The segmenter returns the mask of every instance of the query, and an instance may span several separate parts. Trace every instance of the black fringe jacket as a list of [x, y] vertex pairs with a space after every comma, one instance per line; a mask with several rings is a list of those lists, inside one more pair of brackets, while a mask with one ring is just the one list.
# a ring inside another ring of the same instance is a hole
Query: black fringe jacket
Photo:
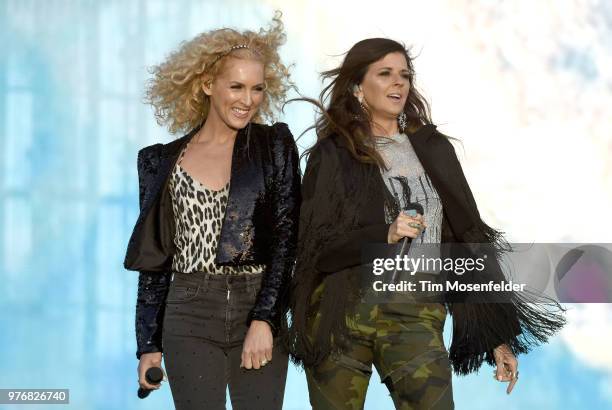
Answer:
[[[292, 353], [294, 363], [309, 366], [316, 365], [333, 351], [340, 352], [345, 348], [347, 339], [346, 317], [347, 307], [358, 302], [360, 297], [354, 267], [361, 265], [361, 248], [366, 243], [386, 243], [389, 226], [385, 221], [384, 208], [391, 195], [387, 190], [377, 165], [359, 163], [353, 158], [340, 137], [333, 135], [319, 142], [310, 155], [302, 184], [302, 194], [296, 266], [292, 281], [290, 306], [292, 323], [286, 334], [285, 342]], [[453, 319], [453, 334], [448, 356], [456, 374], [465, 374], [478, 370], [484, 361], [494, 365], [493, 349], [503, 343], [508, 344], [515, 354], [527, 352], [533, 345], [544, 342], [564, 324], [564, 317], [556, 312], [561, 307], [553, 302], [554, 312], [549, 309], [550, 305], [532, 305], [515, 293], [507, 295], [506, 303], [477, 303], [479, 295], [469, 294], [470, 303], [459, 303], [466, 295], [448, 300], [447, 307]], [[430, 124], [408, 135], [418, 157], [441, 199], [443, 207], [442, 242], [461, 243], [482, 243], [485, 251], [493, 255], [492, 280], [504, 278], [496, 259], [508, 248], [503, 236], [482, 221], [475, 201], [453, 147], [448, 138]], [[322, 314], [314, 340], [306, 336], [309, 321], [315, 313], [310, 305], [310, 297], [321, 281], [325, 281], [325, 290], [316, 309]]]

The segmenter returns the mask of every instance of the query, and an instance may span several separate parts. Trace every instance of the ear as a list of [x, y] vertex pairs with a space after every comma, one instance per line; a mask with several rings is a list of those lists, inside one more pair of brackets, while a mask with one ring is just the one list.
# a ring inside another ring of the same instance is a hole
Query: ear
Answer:
[[213, 81], [212, 77], [208, 76], [205, 80], [202, 86], [202, 88], [204, 92], [207, 96], [211, 96], [212, 92]]
[[363, 93], [361, 89], [361, 86], [357, 84], [355, 84], [352, 89], [352, 93], [358, 100], [360, 97], [363, 98]]

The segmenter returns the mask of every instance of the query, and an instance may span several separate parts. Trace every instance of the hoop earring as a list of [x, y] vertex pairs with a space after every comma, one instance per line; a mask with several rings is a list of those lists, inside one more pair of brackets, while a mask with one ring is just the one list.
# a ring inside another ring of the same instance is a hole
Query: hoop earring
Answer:
[[398, 124], [399, 128], [402, 133], [406, 130], [407, 126], [407, 117], [406, 113], [402, 111], [398, 116]]

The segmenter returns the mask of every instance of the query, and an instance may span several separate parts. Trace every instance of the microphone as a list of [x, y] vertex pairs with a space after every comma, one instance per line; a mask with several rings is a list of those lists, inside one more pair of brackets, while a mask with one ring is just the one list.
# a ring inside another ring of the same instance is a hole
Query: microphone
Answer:
[[[156, 384], [160, 383], [163, 379], [163, 370], [159, 367], [150, 367], [145, 373], [145, 380], [150, 384]], [[147, 389], [140, 387], [138, 390], [138, 398], [142, 399], [146, 398], [152, 390], [151, 389]]]
[[[406, 211], [410, 216], [414, 217], [418, 214], [424, 215], [424, 209], [421, 204], [412, 202], [407, 204], [402, 211]], [[406, 246], [408, 242], [408, 237], [404, 237], [402, 243], [400, 250], [399, 257], [402, 258], [406, 250]], [[396, 264], [396, 266], [391, 279], [391, 283], [396, 283], [398, 269]]]

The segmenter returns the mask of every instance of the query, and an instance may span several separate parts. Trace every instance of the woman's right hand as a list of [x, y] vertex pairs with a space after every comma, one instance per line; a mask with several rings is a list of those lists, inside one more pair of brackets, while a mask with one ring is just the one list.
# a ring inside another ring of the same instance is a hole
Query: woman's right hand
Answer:
[[[415, 217], [408, 216], [403, 210], [390, 226], [387, 239], [388, 243], [398, 243], [402, 238], [407, 237], [414, 239], [420, 235], [426, 226], [423, 215], [419, 214]], [[418, 224], [420, 228], [410, 226], [409, 224]]]
[[141, 355], [138, 367], [139, 383], [140, 387], [150, 390], [156, 390], [161, 387], [161, 383], [154, 385], [148, 383], [145, 378], [145, 374], [148, 369], [152, 367], [157, 367], [161, 368], [165, 378], [165, 372], [161, 366], [162, 356], [162, 352], [155, 352], [153, 353], [145, 353]]

